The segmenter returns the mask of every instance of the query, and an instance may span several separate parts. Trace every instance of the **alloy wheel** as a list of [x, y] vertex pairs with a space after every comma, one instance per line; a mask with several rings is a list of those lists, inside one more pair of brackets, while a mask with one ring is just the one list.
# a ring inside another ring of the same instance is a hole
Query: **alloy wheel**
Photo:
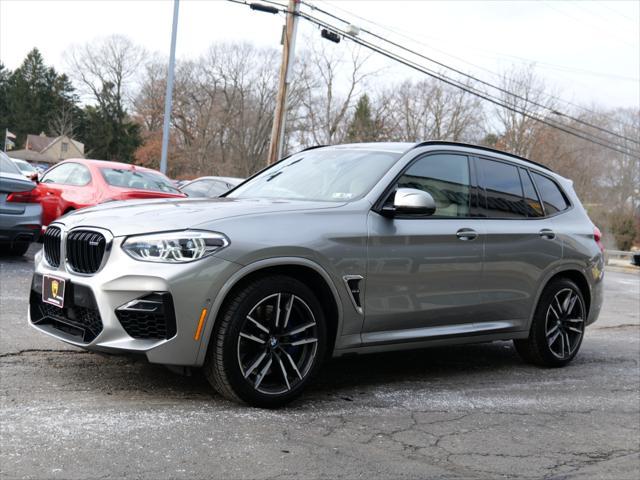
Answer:
[[582, 300], [578, 294], [570, 288], [564, 288], [556, 293], [547, 310], [545, 324], [545, 335], [549, 349], [553, 355], [559, 359], [570, 358], [580, 344], [584, 331], [584, 315], [585, 309]]
[[237, 358], [241, 373], [247, 382], [257, 391], [264, 394], [275, 395], [283, 394], [295, 388], [308, 374], [313, 364], [318, 346], [318, 336], [316, 320], [311, 309], [303, 299], [291, 293], [279, 292], [268, 296], [257, 302], [246, 315], [237, 340]]

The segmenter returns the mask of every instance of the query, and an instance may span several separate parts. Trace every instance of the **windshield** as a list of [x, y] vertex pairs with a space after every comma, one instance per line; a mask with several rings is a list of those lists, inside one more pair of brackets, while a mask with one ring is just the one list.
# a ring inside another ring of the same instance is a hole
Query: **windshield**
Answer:
[[355, 200], [369, 192], [401, 155], [397, 152], [370, 151], [359, 149], [348, 150], [344, 149], [322, 148], [299, 153], [278, 163], [242, 185], [227, 196], [231, 198], [275, 198], [341, 202]]
[[38, 171], [32, 165], [24, 161], [15, 161], [16, 164], [21, 171], [25, 173], [32, 173]]
[[157, 173], [148, 171], [108, 168], [100, 168], [101, 172], [105, 180], [109, 185], [117, 187], [173, 193], [179, 193], [179, 190], [173, 186], [167, 178]]

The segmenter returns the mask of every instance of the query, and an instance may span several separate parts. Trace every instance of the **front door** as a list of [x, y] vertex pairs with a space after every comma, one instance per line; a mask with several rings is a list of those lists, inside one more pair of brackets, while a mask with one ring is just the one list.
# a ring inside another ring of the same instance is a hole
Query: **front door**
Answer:
[[[424, 190], [431, 194], [436, 203], [436, 211], [432, 216], [419, 218], [403, 217], [385, 217], [374, 211], [369, 212], [368, 227], [368, 264], [365, 282], [365, 298], [363, 339], [364, 343], [381, 343], [424, 338], [461, 333], [472, 329], [479, 297], [477, 292], [482, 273], [484, 232], [482, 220], [470, 217], [471, 196], [469, 159], [466, 155], [443, 154], [429, 154], [411, 163], [398, 180], [395, 188], [412, 188]], [[393, 192], [387, 201], [393, 202]]]

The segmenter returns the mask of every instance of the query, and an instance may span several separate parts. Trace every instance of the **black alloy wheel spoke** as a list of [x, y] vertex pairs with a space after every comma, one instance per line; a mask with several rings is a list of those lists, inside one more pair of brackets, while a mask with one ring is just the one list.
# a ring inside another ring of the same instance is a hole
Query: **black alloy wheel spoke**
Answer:
[[548, 346], [553, 355], [560, 359], [565, 359], [570, 357], [575, 351], [581, 340], [584, 333], [584, 317], [585, 311], [583, 303], [579, 296], [573, 289], [565, 288], [556, 293], [547, 310], [546, 317], [546, 325], [545, 334]]
[[318, 339], [316, 322], [312, 311], [305, 301], [298, 296], [287, 292], [278, 292], [264, 298], [255, 304], [246, 316], [238, 337], [237, 346], [237, 357], [241, 373], [254, 389], [262, 393], [276, 395], [288, 392], [305, 379], [315, 359]]

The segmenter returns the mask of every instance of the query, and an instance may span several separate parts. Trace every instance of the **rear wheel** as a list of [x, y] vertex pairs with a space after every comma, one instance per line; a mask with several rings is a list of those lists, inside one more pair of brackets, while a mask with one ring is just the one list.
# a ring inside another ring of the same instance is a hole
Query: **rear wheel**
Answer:
[[515, 348], [521, 357], [527, 362], [548, 367], [560, 367], [569, 363], [576, 355], [581, 345], [584, 333], [587, 312], [583, 296], [578, 286], [569, 279], [558, 279], [549, 284], [543, 292], [535, 312], [529, 338], [514, 341]]
[[218, 318], [204, 367], [205, 375], [217, 391], [227, 398], [260, 407], [275, 408], [288, 403], [300, 394], [320, 368], [326, 349], [326, 331], [324, 315], [320, 303], [310, 289], [298, 280], [284, 276], [275, 275], [258, 279], [232, 295]]

